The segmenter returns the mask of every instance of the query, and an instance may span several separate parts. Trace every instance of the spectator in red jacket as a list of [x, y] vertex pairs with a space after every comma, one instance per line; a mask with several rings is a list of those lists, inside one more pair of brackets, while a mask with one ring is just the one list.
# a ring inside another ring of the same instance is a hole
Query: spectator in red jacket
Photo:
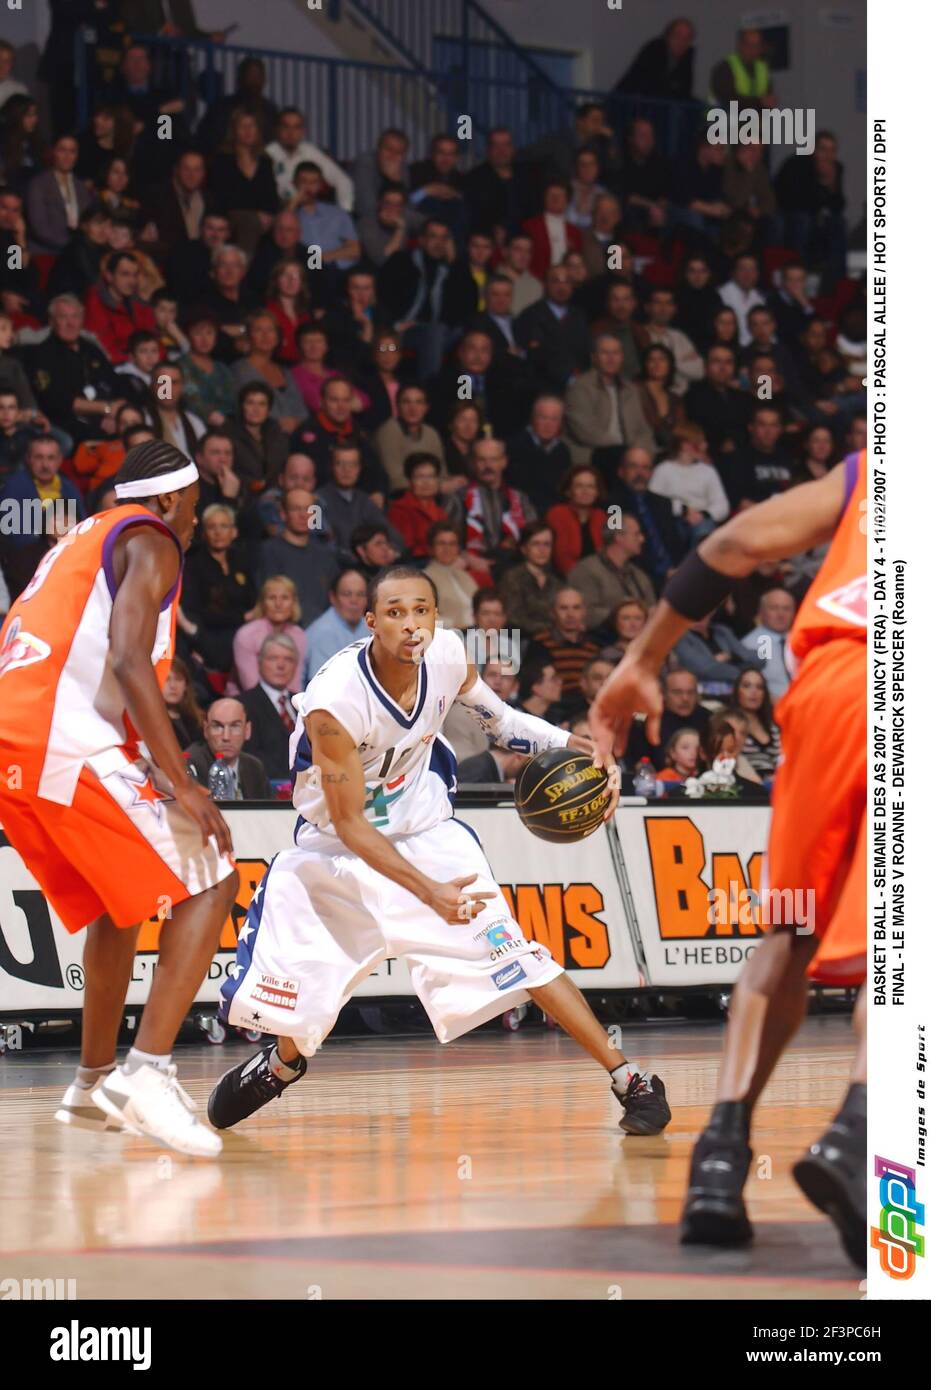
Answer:
[[414, 558], [426, 557], [432, 553], [427, 539], [435, 522], [449, 520], [439, 498], [440, 462], [434, 455], [424, 452], [414, 452], [404, 461], [403, 469], [409, 483], [408, 489], [390, 505], [388, 516], [389, 521], [401, 535], [406, 547]]
[[563, 179], [548, 180], [543, 193], [543, 213], [524, 222], [524, 230], [533, 240], [533, 254], [530, 267], [532, 274], [543, 281], [551, 265], [560, 265], [568, 251], [582, 251], [583, 239], [582, 230], [567, 220], [571, 196], [571, 188]]
[[116, 251], [107, 256], [102, 263], [101, 278], [87, 293], [85, 312], [85, 329], [96, 336], [114, 365], [126, 362], [129, 356], [129, 340], [134, 334], [143, 330], [154, 331], [156, 327], [153, 308], [138, 297], [139, 269], [136, 259], [130, 253]]
[[600, 550], [602, 546], [602, 534], [608, 518], [603, 506], [602, 481], [599, 474], [588, 465], [579, 464], [569, 470], [562, 487], [564, 501], [551, 507], [544, 517], [554, 532], [553, 565], [560, 575], [565, 576], [578, 561]]

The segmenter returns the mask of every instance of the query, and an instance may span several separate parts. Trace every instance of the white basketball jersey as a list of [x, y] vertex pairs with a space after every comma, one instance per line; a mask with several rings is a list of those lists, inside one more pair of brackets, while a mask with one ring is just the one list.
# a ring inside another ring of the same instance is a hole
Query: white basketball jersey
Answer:
[[370, 661], [371, 638], [349, 645], [324, 664], [294, 703], [300, 718], [291, 737], [290, 754], [294, 805], [300, 816], [294, 842], [308, 847], [333, 834], [324, 793], [314, 766], [313, 753], [302, 721], [311, 711], [326, 710], [341, 723], [355, 743], [362, 761], [366, 787], [365, 816], [379, 830], [390, 837], [420, 833], [453, 815], [452, 798], [456, 788], [456, 757], [439, 731], [467, 676], [467, 659], [461, 639], [454, 632], [438, 628], [421, 664], [416, 701], [409, 716], [378, 683]]

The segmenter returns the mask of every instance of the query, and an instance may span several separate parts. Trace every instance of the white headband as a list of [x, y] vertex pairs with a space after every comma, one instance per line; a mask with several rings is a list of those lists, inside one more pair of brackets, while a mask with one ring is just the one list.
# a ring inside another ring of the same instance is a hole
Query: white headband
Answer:
[[114, 490], [118, 499], [160, 495], [177, 491], [199, 480], [199, 472], [194, 462], [189, 462], [174, 471], [153, 478], [141, 479], [116, 484]]

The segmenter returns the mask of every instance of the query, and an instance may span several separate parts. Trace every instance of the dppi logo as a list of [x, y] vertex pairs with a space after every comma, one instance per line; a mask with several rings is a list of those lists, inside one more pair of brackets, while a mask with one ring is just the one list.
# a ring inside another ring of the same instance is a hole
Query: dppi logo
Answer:
[[917, 1234], [917, 1228], [924, 1225], [925, 1207], [916, 1200], [915, 1170], [875, 1155], [873, 1175], [880, 1178], [879, 1191], [881, 1206], [879, 1225], [871, 1229], [871, 1246], [879, 1251], [880, 1266], [884, 1273], [895, 1279], [910, 1279], [915, 1272], [917, 1256], [924, 1257], [925, 1241], [923, 1236]]

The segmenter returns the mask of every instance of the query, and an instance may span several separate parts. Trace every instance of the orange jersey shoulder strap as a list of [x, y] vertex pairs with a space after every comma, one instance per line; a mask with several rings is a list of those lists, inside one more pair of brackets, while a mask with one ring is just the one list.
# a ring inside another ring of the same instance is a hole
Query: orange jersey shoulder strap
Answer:
[[791, 633], [790, 643], [793, 654], [799, 662], [813, 647], [838, 638], [858, 638], [865, 641], [867, 629], [866, 454], [864, 450], [845, 459], [845, 504], [836, 532], [822, 566], [805, 596]]

